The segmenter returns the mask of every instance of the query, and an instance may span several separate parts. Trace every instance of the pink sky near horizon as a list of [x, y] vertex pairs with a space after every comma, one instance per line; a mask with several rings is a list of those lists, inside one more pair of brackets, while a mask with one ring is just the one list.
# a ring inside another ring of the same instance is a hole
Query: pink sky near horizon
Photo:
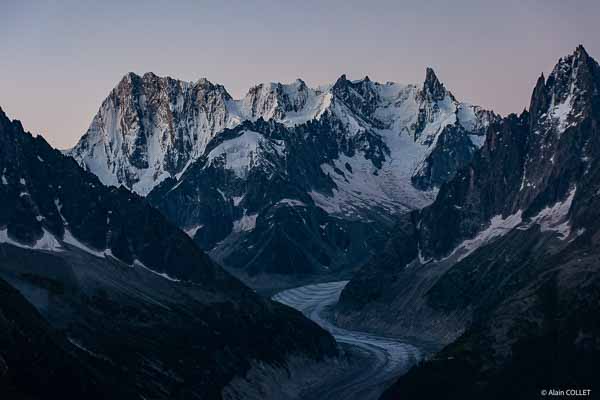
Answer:
[[324, 1], [308, 0], [301, 3], [275, 0], [214, 2], [204, 1], [179, 1], [174, 5], [166, 1], [132, 1], [124, 5], [116, 1], [36, 1], [0, 0], [0, 40], [4, 51], [0, 61], [0, 105], [11, 118], [20, 119], [27, 130], [42, 134], [54, 147], [65, 148], [73, 146], [86, 129], [104, 99], [125, 73], [131, 71], [141, 74], [148, 71], [190, 81], [204, 77], [223, 86], [238, 99], [254, 84], [273, 81], [290, 82], [299, 77], [312, 87], [333, 82], [344, 73], [351, 79], [359, 79], [367, 75], [373, 80], [421, 84], [427, 67], [432, 66], [445, 86], [460, 100], [477, 104], [503, 114], [520, 111], [528, 105], [533, 86], [540, 73], [548, 74], [559, 58], [571, 53], [580, 42], [594, 58], [600, 59], [600, 1], [521, 0], [495, 1], [456, 0], [452, 1]]

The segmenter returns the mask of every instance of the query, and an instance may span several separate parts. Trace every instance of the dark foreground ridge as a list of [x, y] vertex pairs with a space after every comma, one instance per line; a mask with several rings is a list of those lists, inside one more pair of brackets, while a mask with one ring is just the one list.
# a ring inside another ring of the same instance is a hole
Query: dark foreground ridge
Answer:
[[11, 121], [0, 111], [0, 311], [0, 393], [26, 399], [61, 398], [144, 398], [165, 399], [180, 398], [221, 399], [223, 390], [235, 376], [242, 378], [259, 363], [282, 369], [291, 357], [303, 358], [310, 364], [337, 354], [335, 344], [331, 336], [296, 311], [261, 298], [215, 264], [184, 234], [138, 196], [120, 188], [107, 188], [93, 175], [81, 169], [74, 160], [53, 149], [41, 138], [25, 133], [19, 121]]

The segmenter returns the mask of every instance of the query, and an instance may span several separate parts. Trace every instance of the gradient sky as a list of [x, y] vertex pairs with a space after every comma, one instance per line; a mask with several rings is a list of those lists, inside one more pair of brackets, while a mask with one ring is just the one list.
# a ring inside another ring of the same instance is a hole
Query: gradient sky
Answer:
[[202, 76], [224, 85], [233, 97], [241, 97], [251, 85], [266, 81], [289, 82], [300, 76], [311, 86], [332, 82], [344, 72], [353, 80], [368, 75], [372, 80], [422, 83], [426, 66], [432, 66], [440, 78], [457, 98], [490, 108], [502, 114], [521, 111], [528, 103], [533, 85], [541, 72], [548, 73], [559, 57], [570, 53], [581, 42], [593, 57], [600, 59], [600, 0], [530, 0], [378, 1], [374, 0], [228, 1], [159, 1], [88, 1], [54, 1], [0, 0], [0, 105], [11, 118], [21, 119], [26, 129], [44, 135], [50, 143], [60, 148], [71, 147], [85, 131], [104, 98], [126, 72], [143, 73], [149, 71], [193, 82]]

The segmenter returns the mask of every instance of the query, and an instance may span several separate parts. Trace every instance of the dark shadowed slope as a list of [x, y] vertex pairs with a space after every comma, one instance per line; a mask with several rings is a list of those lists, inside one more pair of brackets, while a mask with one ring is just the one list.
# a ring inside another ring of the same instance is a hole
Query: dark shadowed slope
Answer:
[[99, 400], [109, 397], [116, 399], [130, 398], [134, 395], [127, 386], [114, 386], [119, 378], [116, 371], [105, 370], [101, 364], [96, 365], [92, 357], [69, 342], [66, 337], [55, 331], [20, 293], [0, 278], [0, 391], [5, 399], [45, 399], [54, 398], [75, 399], [82, 398]]
[[[19, 122], [10, 120], [0, 111], [0, 273], [0, 277], [17, 289], [47, 322], [48, 329], [60, 331], [57, 353], [67, 368], [81, 369], [82, 381], [115, 382], [100, 386], [115, 395], [122, 391], [135, 394], [131, 398], [221, 398], [223, 389], [235, 376], [242, 377], [260, 362], [282, 369], [291, 357], [300, 357], [311, 363], [336, 354], [334, 340], [316, 325], [294, 310], [260, 298], [216, 265], [184, 234], [138, 196], [125, 190], [103, 186], [95, 176], [82, 170], [74, 160], [51, 148], [43, 139], [24, 132]], [[19, 381], [24, 370], [8, 353], [2, 356]], [[76, 396], [79, 387], [64, 385], [64, 397]], [[35, 331], [24, 331], [35, 342], [42, 340]], [[41, 324], [39, 315], [31, 313], [32, 325]], [[13, 325], [8, 324], [1, 334], [10, 334]], [[74, 348], [79, 356], [70, 358]]]

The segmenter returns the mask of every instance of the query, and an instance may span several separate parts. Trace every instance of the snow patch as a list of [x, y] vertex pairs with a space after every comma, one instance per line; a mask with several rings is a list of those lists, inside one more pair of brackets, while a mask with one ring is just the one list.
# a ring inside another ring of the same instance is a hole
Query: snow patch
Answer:
[[469, 137], [471, 141], [477, 148], [481, 148], [485, 142], [486, 136], [484, 135], [474, 135], [470, 134]]
[[572, 109], [572, 105], [573, 97], [571, 93], [562, 103], [556, 104], [553, 108], [551, 112], [552, 117], [558, 121], [558, 130], [560, 134], [569, 127], [568, 121], [568, 117], [570, 116]]
[[85, 347], [78, 341], [70, 337], [68, 337], [69, 342], [75, 346], [76, 347], [94, 357], [100, 359], [107, 361], [111, 361], [109, 358], [103, 355], [94, 352]]
[[492, 218], [488, 227], [484, 230], [478, 233], [474, 238], [464, 241], [454, 249], [452, 253], [443, 259], [447, 259], [455, 254], [460, 253], [457, 262], [465, 258], [479, 248], [491, 242], [492, 240], [503, 236], [516, 227], [522, 222], [522, 210], [518, 210], [515, 214], [510, 215], [505, 218], [501, 215], [497, 215]]
[[250, 231], [254, 230], [256, 226], [256, 221], [259, 214], [254, 214], [250, 215], [244, 215], [241, 219], [234, 221], [233, 226], [233, 231], [235, 232]]
[[[65, 225], [68, 225], [68, 223], [64, 217], [62, 213], [62, 205], [58, 199], [55, 199], [54, 202], [55, 206], [60, 217], [62, 221]], [[59, 188], [60, 190], [60, 187]]]
[[570, 235], [571, 231], [568, 215], [570, 209], [576, 192], [576, 188], [573, 188], [567, 197], [564, 201], [555, 203], [553, 206], [544, 208], [535, 216], [531, 219], [531, 223], [535, 223], [538, 224], [542, 232], [551, 231], [559, 233], [562, 241]]
[[163, 272], [158, 272], [145, 266], [142, 262], [136, 259], [135, 261], [134, 259], [134, 266], [138, 266], [156, 275], [173, 282], [180, 282], [180, 280], [170, 276], [167, 274]]
[[62, 248], [59, 241], [48, 231], [45, 229], [43, 229], [43, 234], [41, 238], [36, 241], [33, 245], [29, 245], [23, 244], [15, 240], [11, 239], [8, 235], [7, 228], [0, 230], [0, 243], [5, 243], [13, 245], [21, 248], [37, 250], [43, 250], [48, 251], [61, 252]]
[[93, 249], [88, 246], [84, 244], [74, 237], [68, 229], [65, 229], [63, 238], [63, 242], [78, 248], [90, 254], [100, 258], [104, 258], [106, 254], [106, 249], [101, 251]]
[[233, 202], [234, 206], [238, 206], [240, 204], [244, 197], [244, 195], [240, 196], [236, 196], [232, 197]]
[[[525, 230], [534, 224], [538, 224], [542, 232], [551, 231], [559, 233], [561, 240], [565, 239], [570, 235], [571, 230], [568, 218], [568, 214], [576, 192], [576, 188], [573, 188], [565, 200], [543, 209], [537, 215], [526, 221], [522, 221], [522, 210], [505, 218], [500, 215], [494, 216], [491, 220], [489, 226], [484, 230], [478, 233], [476, 237], [464, 241], [454, 249], [450, 255], [442, 259], [446, 259], [458, 253], [460, 254], [457, 262], [471, 254], [477, 249], [489, 243], [494, 239], [503, 236], [514, 228]], [[578, 236], [584, 232], [580, 230], [577, 233]]]
[[[432, 260], [430, 259], [425, 259], [425, 258], [422, 253], [420, 246], [418, 248], [417, 257], [421, 265], [424, 265], [430, 262]], [[411, 264], [410, 263], [405, 266], [406, 267], [407, 267]]]
[[203, 223], [199, 225], [197, 225], [184, 230], [185, 233], [191, 238], [193, 238], [198, 230], [204, 227]]
[[40, 250], [53, 251], [57, 252], [62, 251], [61, 246], [59, 242], [50, 232], [43, 228], [43, 237], [36, 241], [33, 247], [35, 249]]
[[276, 205], [280, 204], [285, 205], [287, 205], [291, 207], [306, 207], [306, 205], [304, 202], [294, 199], [290, 199], [286, 198], [277, 202]]

